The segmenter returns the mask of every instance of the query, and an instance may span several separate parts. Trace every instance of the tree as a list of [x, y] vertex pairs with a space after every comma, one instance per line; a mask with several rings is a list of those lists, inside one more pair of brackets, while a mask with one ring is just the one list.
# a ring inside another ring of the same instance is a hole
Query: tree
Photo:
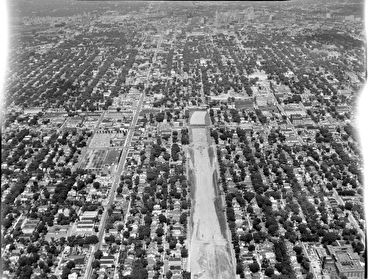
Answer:
[[115, 242], [115, 238], [114, 235], [110, 235], [108, 236], [107, 236], [104, 238], [106, 243], [107, 243], [111, 244]]
[[13, 220], [12, 218], [4, 218], [3, 221], [3, 225], [5, 228], [6, 229], [10, 228], [11, 224], [12, 226]]
[[96, 189], [99, 189], [100, 187], [100, 183], [96, 181], [93, 183], [93, 187]]
[[182, 224], [186, 224], [187, 220], [187, 214], [188, 213], [184, 212], [180, 215], [180, 223]]
[[129, 231], [124, 231], [123, 233], [123, 237], [126, 239], [127, 239], [131, 236], [130, 235]]
[[188, 251], [184, 246], [181, 250], [181, 257], [183, 258], [187, 258], [188, 256]]
[[150, 236], [150, 226], [146, 225], [141, 225], [138, 229], [138, 236], [140, 240], [144, 240], [143, 239]]
[[98, 237], [95, 235], [90, 235], [92, 236], [87, 236], [85, 240], [85, 243], [88, 244], [97, 244], [99, 241]]
[[244, 270], [242, 263], [238, 262], [236, 265], [236, 274], [241, 274], [245, 271]]
[[294, 246], [293, 250], [297, 253], [295, 254], [301, 254], [303, 250], [300, 246]]
[[278, 224], [273, 224], [272, 226], [271, 224], [268, 228], [268, 233], [273, 236], [275, 236], [277, 234], [278, 230], [279, 229]]
[[59, 240], [59, 244], [62, 246], [64, 246], [66, 242], [66, 238], [65, 237], [61, 237]]
[[159, 122], [163, 122], [164, 118], [165, 118], [165, 114], [161, 112], [157, 114], [156, 117], [156, 121]]
[[170, 279], [171, 277], [172, 279], [173, 274], [170, 270], [166, 272], [166, 278]]
[[274, 269], [271, 267], [269, 267], [265, 269], [265, 275], [269, 277], [273, 277], [272, 276], [274, 273]]
[[20, 278], [31, 278], [31, 276], [33, 272], [33, 268], [30, 266], [25, 266], [22, 270]]
[[156, 230], [156, 233], [158, 237], [160, 237], [164, 235], [164, 231], [162, 227], [158, 227]]
[[100, 261], [96, 260], [92, 262], [92, 268], [95, 269], [100, 267]]
[[339, 235], [336, 234], [332, 232], [327, 232], [323, 238], [322, 239], [322, 243], [325, 244], [326, 244], [330, 245], [337, 240], [340, 239]]
[[146, 214], [144, 218], [144, 221], [147, 226], [150, 226], [152, 222], [152, 216], [151, 218], [150, 214]]
[[167, 219], [166, 221], [166, 216], [164, 214], [160, 214], [158, 217], [160, 223], [166, 223]]
[[119, 224], [117, 228], [120, 233], [124, 228], [124, 225], [123, 224]]
[[185, 240], [185, 237], [183, 236], [179, 236], [178, 239], [180, 244], [183, 245]]
[[69, 261], [66, 265], [67, 268], [71, 270], [71, 269], [75, 267], [75, 262], [73, 261]]
[[260, 269], [259, 264], [255, 262], [255, 263], [250, 264], [249, 267], [250, 271], [253, 273], [255, 273], [259, 271]]
[[352, 210], [353, 206], [354, 205], [350, 202], [346, 202], [345, 205], [345, 209], [348, 210]]
[[354, 251], [360, 254], [364, 249], [364, 245], [363, 244], [361, 241], [359, 241], [353, 246], [355, 246], [354, 249]]
[[177, 242], [177, 240], [174, 236], [169, 243], [169, 248], [172, 250], [176, 248]]
[[144, 279], [148, 278], [148, 273], [145, 267], [147, 264], [147, 263], [143, 261], [145, 260], [139, 259], [133, 262], [131, 277], [131, 279]]
[[32, 244], [30, 244], [27, 248], [27, 253], [37, 253], [39, 250], [39, 248]]
[[45, 199], [49, 199], [50, 198], [50, 194], [46, 188], [43, 192], [43, 194], [45, 198]]
[[181, 203], [181, 209], [186, 210], [184, 209], [188, 209], [188, 202], [185, 200], [184, 199]]
[[94, 256], [97, 260], [101, 259], [101, 258], [103, 254], [101, 250], [97, 250], [94, 254]]
[[170, 158], [170, 154], [166, 152], [163, 154], [163, 158], [167, 161], [169, 161]]

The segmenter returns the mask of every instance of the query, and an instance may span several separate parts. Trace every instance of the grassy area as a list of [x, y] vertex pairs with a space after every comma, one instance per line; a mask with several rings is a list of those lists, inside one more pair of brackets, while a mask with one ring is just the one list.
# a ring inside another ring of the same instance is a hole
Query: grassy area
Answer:
[[207, 140], [207, 143], [209, 147], [213, 145], [213, 140], [211, 136], [209, 128], [206, 129], [207, 138], [206, 136]]
[[211, 126], [211, 122], [210, 117], [208, 113], [206, 113], [205, 118], [205, 125], [209, 126], [210, 124]]
[[217, 216], [219, 221], [221, 233], [226, 240], [227, 238], [227, 233], [226, 235], [227, 229], [227, 222], [225, 217], [225, 213], [223, 211], [222, 197], [220, 195], [220, 191], [217, 178], [217, 172], [216, 169], [213, 173], [213, 183], [215, 195], [215, 198], [214, 203]]
[[[189, 221], [189, 227], [192, 228], [193, 224], [193, 219], [195, 204], [195, 186], [196, 188], [195, 181], [195, 176], [194, 171], [190, 168], [188, 166], [188, 179], [190, 188], [190, 192], [189, 194], [191, 202], [190, 216]], [[190, 148], [187, 150], [192, 152], [194, 151]], [[194, 157], [192, 156], [191, 156], [192, 158]], [[191, 237], [190, 235], [189, 238]]]
[[195, 177], [194, 173], [192, 169], [189, 169], [188, 172], [188, 180], [190, 184], [190, 188], [191, 198], [194, 198], [195, 184]]
[[[188, 148], [189, 156], [192, 164], [194, 167], [194, 150], [192, 148]], [[195, 182], [194, 180], [193, 184]]]
[[214, 150], [212, 146], [209, 146], [208, 151], [211, 165], [211, 167], [214, 163], [214, 157], [215, 155]]
[[213, 173], [213, 178], [214, 192], [216, 197], [220, 195], [220, 189], [218, 183], [217, 175], [217, 171], [215, 169]]
[[221, 199], [221, 196], [216, 196], [214, 203], [216, 212], [220, 227], [221, 233], [225, 240], [226, 238], [227, 240], [227, 222], [225, 217], [225, 213], [223, 211], [223, 207]]
[[120, 157], [122, 152], [122, 150], [109, 150], [107, 156], [106, 156], [104, 164], [110, 165], [116, 163], [118, 163]]

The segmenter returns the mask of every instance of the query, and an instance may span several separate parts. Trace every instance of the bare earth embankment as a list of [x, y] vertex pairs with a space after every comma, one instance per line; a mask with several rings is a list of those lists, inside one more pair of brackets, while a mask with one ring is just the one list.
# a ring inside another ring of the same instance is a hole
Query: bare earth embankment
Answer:
[[[214, 279], [226, 279], [235, 278], [234, 265], [232, 261], [229, 242], [225, 237], [226, 222], [222, 210], [216, 209], [214, 204], [220, 202], [220, 198], [215, 196], [218, 194], [218, 188], [215, 192], [214, 176], [215, 168], [214, 161], [210, 157], [206, 128], [192, 128], [192, 142], [189, 154], [194, 157], [189, 160], [189, 166], [194, 177], [192, 177], [194, 184], [194, 199], [192, 202], [190, 248], [190, 270], [193, 278]], [[203, 115], [199, 115], [202, 119]], [[221, 220], [221, 227], [219, 218]]]

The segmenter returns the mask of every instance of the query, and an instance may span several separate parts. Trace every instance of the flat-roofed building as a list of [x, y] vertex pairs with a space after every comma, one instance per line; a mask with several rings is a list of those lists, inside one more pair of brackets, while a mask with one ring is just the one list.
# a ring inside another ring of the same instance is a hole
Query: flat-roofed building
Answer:
[[31, 219], [25, 219], [25, 220], [21, 226], [21, 231], [22, 229], [23, 234], [32, 234], [35, 230], [37, 227], [40, 221], [39, 220]]
[[98, 211], [85, 211], [81, 217], [81, 219], [89, 219], [91, 220], [97, 217], [98, 215]]
[[76, 230], [76, 233], [87, 233], [89, 234], [93, 232], [94, 224], [95, 223], [78, 223]]
[[28, 108], [24, 108], [24, 112], [22, 113], [26, 114], [33, 115], [40, 113], [38, 112], [42, 112], [42, 107], [32, 107]]
[[181, 273], [182, 265], [182, 263], [181, 258], [177, 257], [170, 257], [168, 263], [169, 268], [173, 274], [177, 274]]
[[108, 267], [112, 267], [114, 266], [114, 262], [115, 260], [114, 256], [110, 255], [108, 256], [102, 256], [100, 260], [101, 267], [108, 268]]
[[361, 262], [360, 263], [360, 258], [358, 254], [354, 252], [352, 246], [350, 245], [337, 246], [327, 245], [327, 249], [334, 262], [336, 269], [337, 275], [341, 277], [345, 275], [348, 279], [361, 279], [365, 278], [365, 269]]
[[87, 233], [92, 233], [94, 228], [95, 219], [97, 218], [98, 214], [98, 212], [96, 211], [85, 211], [81, 217], [80, 216], [80, 220], [78, 223], [76, 230], [77, 233], [82, 233], [80, 232]]
[[292, 124], [297, 126], [302, 125], [304, 124], [304, 120], [302, 116], [298, 114], [292, 114], [290, 118], [291, 118], [291, 120]]
[[295, 115], [299, 115], [304, 117], [306, 116], [306, 112], [304, 108], [299, 104], [293, 103], [292, 103], [284, 106], [284, 111], [287, 116]]

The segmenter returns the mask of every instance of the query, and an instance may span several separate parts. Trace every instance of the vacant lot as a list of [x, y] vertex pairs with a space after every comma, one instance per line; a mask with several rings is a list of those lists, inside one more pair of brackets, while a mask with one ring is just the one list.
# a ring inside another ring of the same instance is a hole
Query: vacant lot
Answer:
[[122, 151], [123, 150], [110, 150], [107, 155], [105, 159], [104, 164], [109, 166], [113, 164], [117, 164]]
[[206, 117], [207, 111], [194, 111], [190, 119], [190, 124], [193, 125], [205, 125], [206, 123]]
[[110, 142], [111, 134], [99, 133], [95, 133], [92, 139], [89, 147], [92, 148], [110, 147]]
[[[216, 199], [216, 194], [213, 176], [215, 169], [214, 163], [210, 158], [208, 149], [207, 132], [206, 128], [192, 128], [192, 150], [189, 154], [194, 157], [194, 164], [193, 160], [189, 160], [189, 164], [194, 174], [194, 185], [195, 190], [191, 218], [192, 223], [190, 241], [190, 269], [192, 276], [196, 275], [199, 278], [204, 278], [213, 279], [217, 278], [222, 279], [235, 278], [234, 265], [230, 254], [229, 243], [225, 237], [224, 229], [226, 229], [226, 223], [223, 215], [224, 213], [216, 207], [220, 207], [218, 196]], [[220, 219], [222, 224], [220, 226]], [[215, 205], [215, 199], [217, 204]]]

